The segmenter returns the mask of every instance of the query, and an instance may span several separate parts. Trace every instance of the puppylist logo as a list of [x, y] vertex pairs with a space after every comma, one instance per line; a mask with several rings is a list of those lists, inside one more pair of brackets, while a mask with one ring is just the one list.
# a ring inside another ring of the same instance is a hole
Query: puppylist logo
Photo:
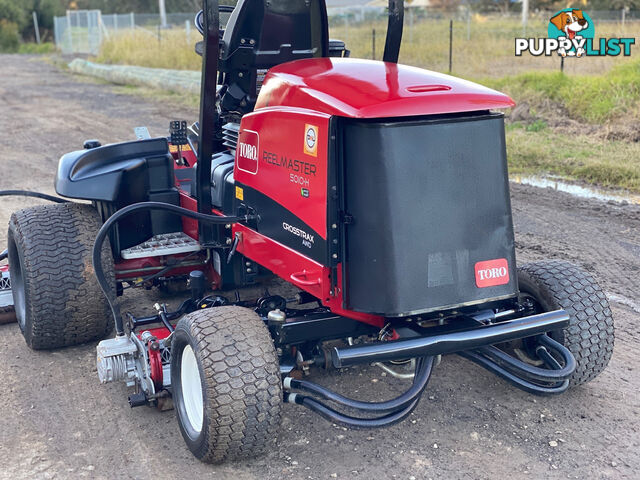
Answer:
[[601, 38], [594, 42], [595, 28], [592, 20], [588, 14], [579, 9], [567, 8], [558, 12], [550, 18], [548, 29], [548, 38], [515, 38], [515, 56], [521, 56], [526, 51], [535, 56], [549, 56], [555, 53], [563, 57], [604, 56], [629, 56], [631, 52], [631, 46], [635, 44], [635, 38]]

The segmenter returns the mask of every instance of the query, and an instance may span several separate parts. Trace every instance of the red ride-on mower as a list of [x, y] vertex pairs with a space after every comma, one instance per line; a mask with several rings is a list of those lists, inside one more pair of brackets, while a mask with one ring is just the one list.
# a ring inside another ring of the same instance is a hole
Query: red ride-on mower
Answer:
[[[613, 321], [607, 299], [591, 275], [560, 259], [516, 266], [502, 113], [494, 111], [514, 106], [510, 97], [457, 78], [397, 64], [403, 20], [403, 0], [391, 0], [384, 61], [352, 59], [342, 42], [329, 40], [325, 0], [240, 0], [220, 33], [218, 1], [206, 0], [195, 22], [205, 37], [195, 48], [203, 57], [200, 123], [171, 122], [170, 138], [143, 138], [138, 141], [102, 146], [96, 140], [61, 158], [54, 186], [61, 197], [92, 201], [30, 208], [13, 213], [9, 226], [8, 253], [16, 315], [29, 347], [48, 350], [102, 338], [115, 326], [116, 336], [98, 343], [97, 362], [100, 382], [123, 381], [135, 389], [129, 398], [130, 405], [174, 406], [183, 436], [193, 455], [204, 461], [216, 462], [257, 453], [276, 437], [283, 402], [301, 405], [338, 424], [354, 428], [383, 427], [403, 420], [416, 408], [439, 356], [456, 352], [532, 394], [557, 394], [593, 379], [607, 366], [613, 348]], [[356, 400], [303, 378], [316, 367], [338, 368], [374, 362], [392, 374], [413, 379], [405, 393], [387, 401]], [[187, 282], [192, 293], [175, 311], [156, 304], [157, 314], [142, 318], [120, 312], [117, 298], [129, 287], [173, 288]], [[292, 294], [273, 294], [278, 277], [289, 283]]]

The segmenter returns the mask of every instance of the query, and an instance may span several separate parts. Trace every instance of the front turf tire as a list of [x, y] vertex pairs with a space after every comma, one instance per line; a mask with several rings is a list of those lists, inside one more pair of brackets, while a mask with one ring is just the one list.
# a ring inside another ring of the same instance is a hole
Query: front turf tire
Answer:
[[558, 341], [570, 350], [576, 359], [577, 367], [570, 380], [570, 386], [576, 386], [591, 381], [605, 369], [613, 353], [614, 341], [614, 323], [611, 310], [606, 295], [592, 276], [587, 272], [569, 262], [557, 260], [550, 260], [524, 264], [518, 268], [518, 281], [521, 294], [530, 295], [544, 312], [563, 308], [570, 316], [570, 325], [561, 331], [549, 332], [549, 336]]
[[[9, 224], [8, 239], [8, 253], [15, 310], [18, 323], [28, 346], [34, 349], [51, 349], [81, 344], [103, 338], [113, 329], [113, 320], [108, 304], [95, 277], [92, 261], [93, 243], [102, 223], [97, 212], [91, 205], [72, 203], [37, 206], [21, 210], [12, 214]], [[107, 280], [115, 292], [115, 278], [112, 254], [107, 241], [101, 254]]]
[[188, 447], [197, 458], [206, 463], [215, 463], [258, 455], [274, 443], [279, 430], [282, 401], [282, 388], [278, 358], [268, 329], [256, 313], [249, 309], [233, 306], [220, 306], [196, 311], [183, 317], [178, 323], [174, 332], [171, 349], [171, 379], [173, 400], [181, 433]]

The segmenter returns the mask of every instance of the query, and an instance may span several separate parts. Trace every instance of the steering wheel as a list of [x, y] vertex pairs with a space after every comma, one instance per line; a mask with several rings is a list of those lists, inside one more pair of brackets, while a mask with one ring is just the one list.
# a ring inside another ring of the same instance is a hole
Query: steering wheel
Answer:
[[[203, 10], [200, 10], [196, 15], [194, 21], [195, 26], [198, 31], [204, 36], [204, 27], [203, 22], [204, 22], [203, 18], [204, 14]], [[219, 13], [232, 13], [235, 7], [228, 5], [219, 5]]]

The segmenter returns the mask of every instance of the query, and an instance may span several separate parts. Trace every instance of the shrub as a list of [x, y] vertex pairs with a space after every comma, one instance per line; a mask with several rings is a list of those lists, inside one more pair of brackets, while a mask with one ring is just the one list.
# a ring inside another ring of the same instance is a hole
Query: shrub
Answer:
[[18, 50], [20, 43], [20, 39], [18, 27], [16, 23], [2, 19], [0, 22], [0, 52], [5, 52], [12, 53]]

